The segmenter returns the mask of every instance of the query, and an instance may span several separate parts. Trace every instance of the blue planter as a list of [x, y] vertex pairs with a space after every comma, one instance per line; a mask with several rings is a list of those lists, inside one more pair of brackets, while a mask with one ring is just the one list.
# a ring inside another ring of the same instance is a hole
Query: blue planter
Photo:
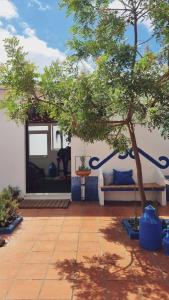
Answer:
[[166, 230], [165, 229], [166, 234], [163, 239], [163, 242], [162, 242], [164, 249], [165, 254], [168, 256], [169, 256], [169, 225]]
[[23, 221], [23, 217], [19, 216], [8, 226], [6, 227], [0, 227], [0, 234], [11, 234], [17, 226], [18, 225]]
[[129, 219], [124, 219], [123, 218], [122, 223], [126, 230], [128, 235], [131, 239], [135, 239], [138, 240], [139, 238], [139, 231], [137, 231], [133, 230], [131, 225], [129, 221]]
[[139, 235], [140, 246], [144, 249], [152, 251], [156, 251], [161, 249], [162, 245], [162, 224], [160, 220], [157, 216], [155, 212], [155, 208], [150, 205], [145, 208], [145, 210], [144, 215], [140, 218], [140, 222]]
[[[139, 237], [139, 230], [137, 231], [133, 230], [133, 229], [130, 222], [131, 218], [127, 219], [123, 219], [122, 222], [122, 223], [127, 232], [128, 236], [132, 239], [137, 239], [138, 241]], [[165, 228], [162, 232], [162, 238], [164, 238], [166, 234], [166, 230]], [[161, 223], [162, 221], [163, 220], [169, 225], [169, 219], [162, 219], [161, 218]]]

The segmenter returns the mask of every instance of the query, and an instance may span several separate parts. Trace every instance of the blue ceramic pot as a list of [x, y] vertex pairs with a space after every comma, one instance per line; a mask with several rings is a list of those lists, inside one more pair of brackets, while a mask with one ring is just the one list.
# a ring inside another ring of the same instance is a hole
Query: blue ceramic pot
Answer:
[[164, 249], [165, 254], [168, 256], [169, 256], [169, 226], [167, 226], [167, 228], [165, 232], [166, 233], [164, 239], [163, 237], [163, 242], [162, 242]]
[[162, 245], [162, 224], [160, 220], [157, 216], [155, 210], [155, 208], [150, 205], [145, 208], [145, 211], [143, 215], [140, 219], [139, 236], [140, 246], [145, 249], [147, 250], [154, 251], [160, 250]]

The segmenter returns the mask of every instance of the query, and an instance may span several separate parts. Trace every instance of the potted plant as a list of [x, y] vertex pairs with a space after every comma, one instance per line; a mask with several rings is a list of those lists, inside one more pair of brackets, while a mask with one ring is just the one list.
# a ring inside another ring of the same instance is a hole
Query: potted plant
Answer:
[[80, 156], [80, 158], [81, 164], [76, 172], [76, 175], [83, 177], [85, 176], [89, 176], [91, 174], [91, 170], [90, 168], [86, 166], [86, 160], [85, 156]]

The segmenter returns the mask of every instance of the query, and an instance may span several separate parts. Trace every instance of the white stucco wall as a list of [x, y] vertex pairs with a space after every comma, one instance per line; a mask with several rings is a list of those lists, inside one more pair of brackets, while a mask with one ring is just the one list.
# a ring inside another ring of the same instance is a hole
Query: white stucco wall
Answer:
[[[0, 111], [0, 190], [9, 184], [20, 187], [25, 194], [26, 188], [26, 161], [25, 138], [25, 130], [24, 126], [18, 126], [14, 121], [10, 121], [5, 115], [3, 111]], [[150, 132], [146, 129], [142, 127], [137, 127], [136, 134], [139, 147], [154, 158], [158, 160], [159, 157], [163, 155], [169, 157], [169, 140], [165, 140], [162, 138], [157, 130]], [[92, 157], [93, 156], [97, 156], [101, 160], [108, 156], [113, 150], [106, 143], [98, 142], [91, 144], [85, 144], [79, 139], [73, 137], [71, 143], [71, 154], [72, 158], [71, 162], [72, 170], [72, 176], [75, 176], [75, 156], [79, 156], [83, 155]], [[165, 175], [169, 175], [169, 168], [165, 169], [159, 169], [141, 155], [144, 182], [154, 182], [157, 172]], [[135, 161], [130, 158], [124, 160], [120, 160], [117, 155], [102, 167], [111, 170], [114, 168], [127, 170], [128, 169], [133, 169], [134, 173], [134, 177], [136, 181], [136, 174]], [[98, 175], [99, 170], [93, 171], [91, 175], [95, 176]]]
[[25, 153], [25, 133], [24, 126], [17, 126], [15, 122], [9, 120], [2, 110], [0, 113], [0, 190], [1, 190], [8, 185], [16, 186], [20, 187], [24, 194], [26, 190], [26, 170], [25, 166], [26, 164]]
[[[136, 133], [138, 145], [144, 151], [155, 159], [159, 161], [158, 158], [163, 155], [169, 157], [169, 140], [164, 140], [161, 136], [158, 130], [154, 130], [153, 132], [148, 131], [146, 128], [137, 126]], [[90, 156], [95, 156], [101, 159], [100, 161], [107, 157], [113, 150], [106, 143], [98, 142], [91, 144], [85, 145], [80, 139], [76, 138], [72, 138], [72, 144], [71, 142], [72, 150], [72, 176], [75, 176], [75, 156], [83, 155]], [[102, 167], [103, 169], [110, 170], [114, 168], [124, 170], [133, 169], [134, 173], [134, 177], [136, 181], [136, 174], [135, 161], [132, 159], [130, 157], [124, 160], [120, 160], [117, 155], [113, 158]], [[141, 156], [143, 171], [144, 182], [153, 182], [155, 178], [157, 171], [165, 175], [169, 175], [169, 168], [165, 169], [159, 169], [153, 164], [145, 158]], [[93, 170], [92, 173], [93, 176], [98, 175], [98, 170]]]

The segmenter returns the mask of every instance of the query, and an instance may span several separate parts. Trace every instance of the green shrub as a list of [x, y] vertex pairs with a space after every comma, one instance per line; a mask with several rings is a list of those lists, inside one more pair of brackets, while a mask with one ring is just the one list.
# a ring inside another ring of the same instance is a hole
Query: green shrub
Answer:
[[20, 191], [17, 187], [15, 188], [9, 186], [6, 188], [4, 188], [0, 194], [0, 227], [4, 227], [10, 224], [17, 215], [19, 203], [18, 202], [16, 199], [18, 198]]
[[18, 199], [18, 198], [20, 194], [20, 189], [17, 187], [15, 187], [8, 185], [8, 187], [3, 189], [1, 193], [0, 194], [0, 198], [8, 200], [9, 199]]

